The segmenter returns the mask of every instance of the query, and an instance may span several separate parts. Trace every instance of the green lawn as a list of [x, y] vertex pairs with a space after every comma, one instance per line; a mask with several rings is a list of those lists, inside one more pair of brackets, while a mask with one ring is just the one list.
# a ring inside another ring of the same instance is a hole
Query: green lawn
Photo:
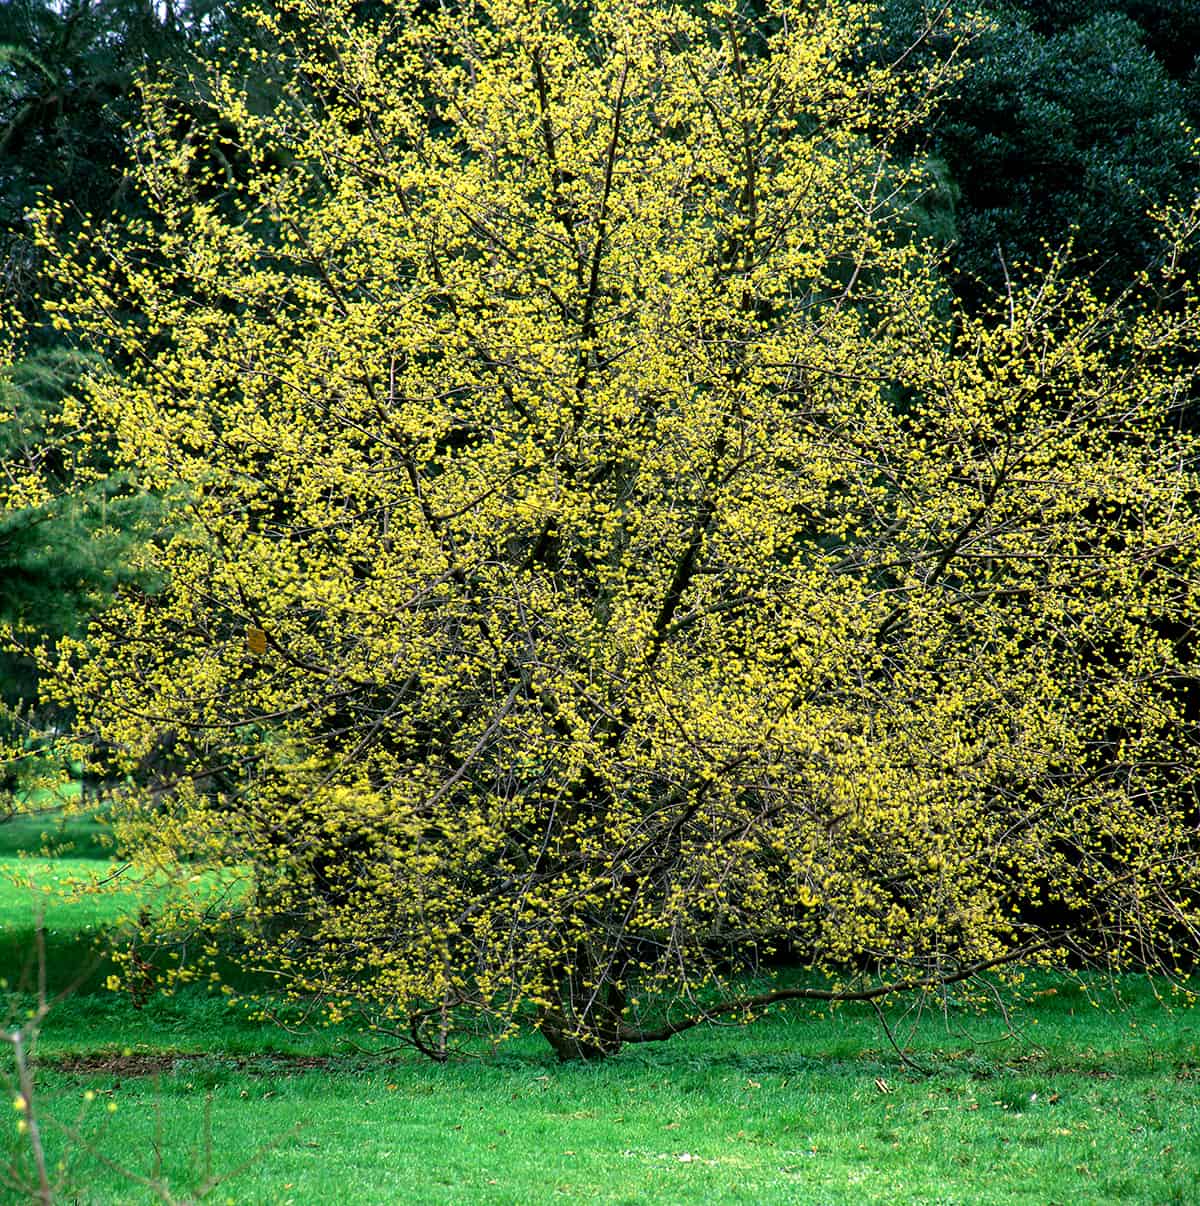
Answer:
[[[87, 991], [97, 991], [114, 967], [105, 956], [106, 938], [132, 924], [144, 908], [153, 911], [168, 891], [164, 877], [139, 873], [108, 859], [27, 855], [0, 859], [0, 978], [15, 984], [30, 978], [35, 950], [34, 931], [40, 918], [46, 954], [48, 988], [55, 992], [70, 987]], [[192, 892], [211, 890], [216, 881], [211, 875], [197, 878], [189, 887]]]
[[32, 811], [0, 820], [0, 858], [12, 857], [17, 854], [50, 850], [59, 854], [96, 858], [109, 855], [107, 826], [96, 815], [74, 811], [72, 806], [79, 802], [80, 782], [73, 781], [52, 789], [37, 789], [23, 800], [22, 807]]
[[[601, 1066], [557, 1066], [537, 1039], [521, 1040], [492, 1059], [438, 1067], [408, 1055], [368, 1056], [349, 1050], [346, 1032], [316, 1030], [290, 1037], [196, 992], [135, 1011], [117, 995], [75, 997], [52, 1016], [44, 1035], [40, 1081], [50, 1113], [73, 1120], [88, 1089], [97, 1095], [81, 1125], [102, 1150], [139, 1173], [151, 1172], [156, 1146], [165, 1153], [163, 1171], [175, 1186], [186, 1189], [204, 1141], [207, 1099], [216, 1169], [231, 1168], [274, 1137], [283, 1141], [217, 1195], [238, 1202], [482, 1202], [543, 1202], [561, 1198], [615, 1202], [1193, 1202], [1200, 1199], [1200, 1083], [1195, 1015], [1163, 1013], [1146, 990], [1127, 984], [1123, 1005], [1097, 1010], [1080, 990], [1062, 981], [1054, 997], [1042, 998], [1023, 1038], [1008, 1038], [996, 1019], [927, 1017], [913, 1038], [913, 1052], [936, 1069], [926, 1078], [902, 1068], [871, 1015], [847, 1008], [829, 1018], [802, 1009], [744, 1030], [695, 1031], [663, 1046], [634, 1049]], [[79, 1148], [54, 1135], [55, 1155], [68, 1153], [83, 1203], [151, 1200]]]
[[[37, 1079], [53, 1164], [63, 1160], [74, 1191], [61, 1199], [95, 1204], [151, 1201], [151, 1194], [102, 1164], [96, 1150], [138, 1175], [164, 1177], [179, 1196], [202, 1177], [207, 1131], [216, 1172], [234, 1168], [274, 1139], [279, 1142], [209, 1199], [241, 1203], [386, 1202], [538, 1203], [572, 1199], [610, 1202], [957, 1203], [1200, 1202], [1200, 1011], [1160, 1004], [1146, 981], [1079, 982], [1042, 976], [1027, 987], [1015, 1017], [1015, 1035], [999, 1017], [928, 1010], [918, 1019], [901, 1004], [889, 1014], [897, 1037], [931, 1074], [921, 1076], [901, 1064], [871, 1010], [848, 1008], [832, 1013], [800, 1006], [744, 1029], [696, 1030], [662, 1045], [632, 1048], [600, 1066], [559, 1066], [536, 1036], [520, 1039], [492, 1058], [436, 1066], [406, 1052], [371, 1052], [369, 1039], [346, 1028], [278, 1028], [197, 989], [135, 1009], [128, 997], [95, 985], [58, 1005], [44, 1028]], [[45, 918], [58, 935], [86, 938], [104, 918], [88, 908], [59, 903]], [[0, 897], [0, 916], [13, 945], [31, 932], [14, 890]], [[25, 1157], [11, 1114], [0, 1139], [0, 1164]], [[35, 868], [48, 878], [80, 871], [61, 861]], [[82, 1141], [66, 1137], [52, 1120], [76, 1126]], [[7, 1008], [20, 1012], [29, 999], [8, 993]]]

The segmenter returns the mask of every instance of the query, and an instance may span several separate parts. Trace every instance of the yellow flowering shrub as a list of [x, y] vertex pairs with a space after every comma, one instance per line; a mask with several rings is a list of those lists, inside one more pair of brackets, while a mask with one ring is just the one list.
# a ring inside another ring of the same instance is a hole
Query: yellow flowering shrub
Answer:
[[[245, 958], [340, 1012], [366, 1001], [436, 1055], [466, 1017], [506, 1034], [528, 1010], [562, 1056], [598, 1054], [791, 995], [860, 995], [962, 979], [1009, 962], [1082, 955], [1168, 963], [1185, 956], [1196, 925], [1195, 700], [1198, 542], [1196, 448], [1175, 414], [1195, 388], [1196, 299], [1167, 265], [1115, 300], [1058, 266], [1022, 273], [990, 314], [961, 313], [939, 281], [936, 252], [913, 241], [903, 205], [922, 194], [920, 167], [894, 153], [958, 68], [867, 68], [855, 60], [871, 11], [847, 0], [769, 5], [603, 0], [571, 12], [540, 0], [472, 0], [436, 10], [395, 1], [368, 24], [347, 0], [284, 0], [264, 12], [262, 48], [208, 81], [222, 156], [149, 85], [135, 181], [150, 217], [94, 231], [61, 262], [76, 287], [55, 318], [108, 358], [86, 402], [140, 482], [167, 498], [171, 521], [141, 554], [160, 590], [125, 593], [84, 640], [58, 649], [52, 684], [128, 767], [170, 744], [170, 787], [127, 809], [126, 834], [149, 857], [252, 867], [256, 888], [242, 919]], [[739, 975], [786, 952], [830, 977], [739, 998]], [[267, 112], [242, 87], [252, 71], [281, 79], [280, 102]]]

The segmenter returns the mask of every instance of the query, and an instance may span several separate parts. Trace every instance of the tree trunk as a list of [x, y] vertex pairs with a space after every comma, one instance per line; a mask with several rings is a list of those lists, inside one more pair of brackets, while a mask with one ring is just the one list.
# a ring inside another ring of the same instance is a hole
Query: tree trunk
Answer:
[[562, 1007], [544, 1006], [539, 1010], [538, 1027], [560, 1061], [591, 1060], [601, 1059], [617, 1053], [623, 1045], [623, 1017], [626, 1001], [623, 989], [618, 984], [608, 984], [586, 999], [568, 981], [561, 991]]

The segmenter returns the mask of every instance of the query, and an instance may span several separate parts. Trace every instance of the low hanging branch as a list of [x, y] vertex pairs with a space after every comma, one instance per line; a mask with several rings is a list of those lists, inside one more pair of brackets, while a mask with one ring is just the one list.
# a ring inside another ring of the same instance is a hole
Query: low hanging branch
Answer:
[[753, 1014], [774, 1005], [793, 1000], [815, 1000], [833, 1003], [868, 1002], [874, 1003], [889, 996], [964, 982], [995, 968], [1021, 962], [1044, 950], [1060, 944], [1066, 936], [1064, 932], [1012, 950], [992, 959], [980, 961], [953, 971], [942, 971], [921, 977], [908, 977], [859, 989], [825, 989], [803, 986], [791, 986], [726, 1001], [704, 1011], [651, 1030], [622, 1027], [622, 1040], [631, 1043], [663, 1041], [696, 1026], [730, 1014]]

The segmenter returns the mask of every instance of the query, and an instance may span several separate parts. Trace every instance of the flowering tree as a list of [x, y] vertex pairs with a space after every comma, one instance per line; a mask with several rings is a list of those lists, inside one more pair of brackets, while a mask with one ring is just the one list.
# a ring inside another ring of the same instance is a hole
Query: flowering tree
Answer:
[[[367, 26], [347, 0], [290, 0], [262, 16], [267, 39], [208, 83], [224, 146], [218, 161], [149, 89], [135, 180], [153, 218], [95, 231], [66, 263], [81, 282], [56, 317], [107, 358], [83, 405], [171, 516], [143, 551], [156, 591], [127, 591], [82, 640], [59, 648], [55, 684], [128, 765], [169, 747], [173, 782], [126, 822], [142, 852], [252, 869], [243, 922], [247, 957], [331, 1002], [370, 1001], [436, 1055], [462, 1016], [512, 1028], [528, 1011], [562, 1057], [597, 1055], [791, 996], [873, 997], [1076, 950], [1117, 960], [1172, 959], [1196, 935], [1195, 715], [1188, 712], [1198, 606], [1195, 447], [1171, 422], [1191, 383], [1197, 312], [1169, 257], [1194, 215], [1167, 215], [1164, 267], [1122, 299], [1103, 298], [1058, 268], [1014, 280], [994, 312], [972, 318], [956, 309], [905, 212], [923, 190], [920, 168], [889, 153], [956, 69], [855, 64], [868, 13], [858, 3], [672, 6], [649, 0], [600, 0], [568, 20], [555, 5], [488, 0], [428, 11], [398, 2]], [[739, 996], [740, 973], [785, 950], [828, 976]], [[275, 108], [247, 103], [241, 81], [252, 69], [284, 80]]]

